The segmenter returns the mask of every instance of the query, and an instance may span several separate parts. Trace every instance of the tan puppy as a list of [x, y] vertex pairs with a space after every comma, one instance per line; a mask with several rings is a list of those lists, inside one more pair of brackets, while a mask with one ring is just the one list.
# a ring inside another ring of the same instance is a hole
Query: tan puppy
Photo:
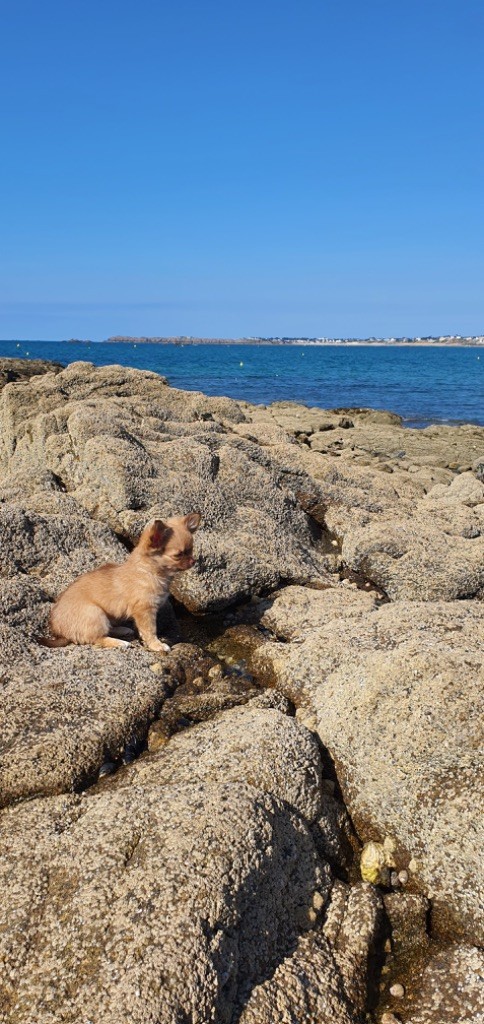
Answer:
[[156, 631], [157, 611], [168, 598], [170, 580], [173, 575], [194, 566], [193, 549], [193, 534], [198, 528], [201, 517], [199, 513], [192, 513], [183, 517], [171, 518], [165, 522], [157, 519], [146, 526], [137, 545], [123, 564], [106, 564], [79, 577], [57, 599], [50, 613], [50, 626], [53, 636], [44, 640], [44, 644], [51, 647], [64, 646], [69, 643], [86, 644], [112, 648], [129, 646], [129, 641], [120, 637], [133, 635], [130, 629], [114, 625], [120, 620], [133, 619], [144, 644], [151, 651], [169, 651], [169, 646], [158, 639]]

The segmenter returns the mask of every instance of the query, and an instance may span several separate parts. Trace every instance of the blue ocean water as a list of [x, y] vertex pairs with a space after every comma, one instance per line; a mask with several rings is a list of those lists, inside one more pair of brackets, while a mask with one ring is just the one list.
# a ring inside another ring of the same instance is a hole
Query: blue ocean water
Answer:
[[367, 407], [388, 409], [402, 415], [407, 425], [421, 427], [434, 423], [453, 423], [466, 422], [484, 425], [484, 348], [466, 347], [304, 346], [193, 345], [113, 343], [28, 342], [0, 341], [0, 355], [54, 359], [66, 363], [82, 359], [102, 366], [113, 363], [153, 370], [167, 377], [172, 386], [266, 404], [278, 400], [290, 400], [322, 407]]

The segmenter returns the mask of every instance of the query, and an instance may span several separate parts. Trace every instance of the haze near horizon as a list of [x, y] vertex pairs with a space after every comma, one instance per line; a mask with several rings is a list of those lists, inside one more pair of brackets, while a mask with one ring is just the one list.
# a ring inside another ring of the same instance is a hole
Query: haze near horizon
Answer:
[[0, 337], [100, 339], [114, 334], [228, 337], [255, 336], [317, 336], [346, 337], [484, 333], [482, 139], [483, 88], [481, 71], [484, 10], [476, 0], [391, 4], [373, 0], [362, 6], [357, 0], [245, 3], [242, 7], [209, 0], [203, 5], [187, 0], [174, 5], [149, 0], [75, 4], [10, 0], [4, 4], [2, 62], [3, 146], [0, 177], [3, 198], [0, 311]]

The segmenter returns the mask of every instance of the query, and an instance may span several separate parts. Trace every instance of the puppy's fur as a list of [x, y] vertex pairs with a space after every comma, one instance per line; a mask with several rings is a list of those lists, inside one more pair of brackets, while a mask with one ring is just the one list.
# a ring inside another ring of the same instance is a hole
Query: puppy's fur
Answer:
[[152, 521], [143, 531], [137, 545], [123, 564], [106, 564], [79, 577], [57, 598], [50, 615], [50, 626], [52, 637], [44, 640], [44, 644], [51, 647], [64, 646], [69, 643], [93, 645], [112, 648], [129, 646], [129, 641], [121, 637], [133, 636], [131, 629], [115, 625], [121, 620], [133, 619], [143, 643], [150, 651], [169, 651], [169, 646], [158, 639], [156, 631], [157, 611], [167, 599], [172, 576], [193, 566], [193, 533], [197, 530], [201, 518], [199, 513], [192, 513], [186, 516]]

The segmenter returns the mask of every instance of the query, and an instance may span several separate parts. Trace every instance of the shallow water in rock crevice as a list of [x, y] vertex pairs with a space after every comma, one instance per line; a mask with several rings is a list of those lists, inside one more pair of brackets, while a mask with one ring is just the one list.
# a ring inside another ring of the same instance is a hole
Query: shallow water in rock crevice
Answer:
[[[264, 628], [240, 623], [234, 627], [234, 618], [244, 618], [244, 610], [234, 613], [228, 612], [195, 616], [175, 602], [176, 614], [169, 605], [159, 618], [158, 632], [171, 644], [174, 662], [180, 664], [174, 673], [173, 690], [166, 698], [158, 714], [133, 733], [118, 756], [107, 756], [96, 777], [87, 779], [79, 789], [85, 790], [110, 776], [148, 752], [157, 749], [178, 732], [248, 700], [267, 688], [249, 669], [250, 654], [269, 633]], [[162, 657], [159, 661], [161, 670], [164, 662]], [[154, 656], [155, 671], [158, 656]], [[157, 737], [150, 739], [157, 732]]]

